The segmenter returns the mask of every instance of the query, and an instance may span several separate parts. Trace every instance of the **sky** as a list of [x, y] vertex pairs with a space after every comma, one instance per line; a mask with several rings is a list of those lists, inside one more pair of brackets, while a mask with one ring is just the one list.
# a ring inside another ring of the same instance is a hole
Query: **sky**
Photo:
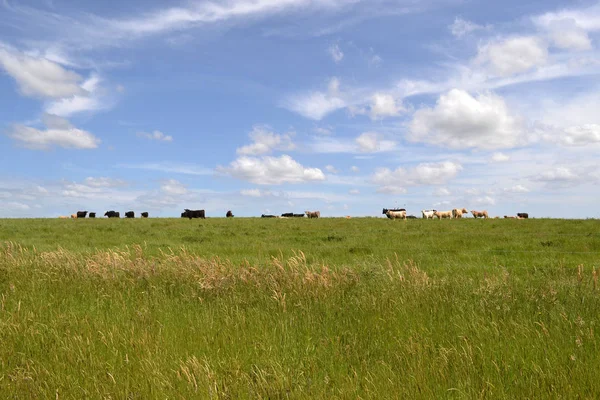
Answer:
[[0, 0], [0, 217], [56, 217], [84, 209], [102, 214], [107, 210], [147, 212], [156, 217], [179, 216], [184, 208], [205, 209], [208, 217], [223, 217], [228, 209], [240, 217], [320, 209], [322, 216], [381, 216], [381, 208], [404, 207], [409, 214], [420, 215], [421, 210], [465, 208], [502, 216], [526, 211], [533, 217], [598, 218], [600, 127], [600, 1], [375, 0], [196, 0], [178, 1]]

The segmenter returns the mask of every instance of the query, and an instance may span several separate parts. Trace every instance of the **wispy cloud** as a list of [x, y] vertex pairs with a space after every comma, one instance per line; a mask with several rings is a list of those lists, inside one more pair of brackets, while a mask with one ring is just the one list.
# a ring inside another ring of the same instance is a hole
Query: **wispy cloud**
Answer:
[[212, 175], [214, 170], [193, 164], [187, 164], [168, 162], [159, 162], [157, 163], [126, 164], [120, 164], [116, 166], [119, 168], [124, 168], [145, 170], [162, 172], [165, 173], [174, 173], [188, 175]]

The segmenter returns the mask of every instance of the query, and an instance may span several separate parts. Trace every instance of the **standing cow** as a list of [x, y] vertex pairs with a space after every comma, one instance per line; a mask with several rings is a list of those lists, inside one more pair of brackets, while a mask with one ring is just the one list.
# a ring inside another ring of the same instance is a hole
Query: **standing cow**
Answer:
[[77, 211], [76, 216], [77, 214], [77, 218], [85, 218], [88, 212], [89, 211]]
[[90, 212], [89, 214], [89, 218], [96, 218], [96, 213], [94, 212]]
[[142, 212], [141, 214], [142, 218], [147, 218], [149, 217], [149, 213], [147, 212]]
[[229, 210], [228, 212], [227, 210], [226, 216], [227, 218], [231, 218], [234, 217], [234, 216], [231, 210]]
[[305, 215], [306, 214], [308, 218], [320, 218], [320, 211], [305, 211]]
[[112, 218], [120, 218], [120, 213], [115, 211], [110, 210], [112, 211], [107, 211], [104, 215], [105, 217]]
[[135, 214], [134, 211], [129, 211], [125, 213], [125, 217], [128, 218], [135, 218]]
[[185, 209], [185, 212], [181, 214], [183, 218], [184, 216], [190, 219], [195, 218], [205, 219], [205, 210], [193, 210]]

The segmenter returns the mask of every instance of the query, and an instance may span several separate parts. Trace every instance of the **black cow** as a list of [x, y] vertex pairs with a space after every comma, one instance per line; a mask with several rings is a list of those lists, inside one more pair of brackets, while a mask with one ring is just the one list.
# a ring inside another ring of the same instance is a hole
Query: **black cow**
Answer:
[[527, 219], [529, 217], [528, 213], [517, 213], [517, 215], [520, 219], [521, 218]]
[[193, 210], [185, 209], [185, 212], [181, 214], [183, 218], [184, 216], [190, 219], [190, 220], [193, 218], [198, 218], [205, 219], [205, 210]]
[[227, 210], [226, 216], [227, 218], [231, 218], [234, 217], [234, 216], [231, 210], [229, 210], [228, 212]]
[[303, 213], [301, 214], [293, 214], [293, 217], [296, 218], [302, 218], [306, 215]]
[[89, 218], [94, 218], [96, 217], [96, 213], [94, 212], [90, 212], [89, 214]]
[[103, 215], [109, 218], [120, 218], [120, 213], [115, 211], [114, 211], [110, 210], [112, 211], [108, 211]]
[[413, 215], [409, 215], [405, 218], [410, 219], [417, 219], [417, 217]]
[[142, 218], [147, 218], [149, 217], [149, 213], [147, 212], [142, 212], [141, 214]]
[[125, 217], [128, 218], [135, 218], [135, 214], [134, 211], [129, 211], [125, 213]]
[[261, 218], [278, 218], [274, 215], [267, 215], [263, 214], [262, 213]]
[[281, 214], [281, 217], [291, 218], [295, 215], [292, 213], [285, 213]]
[[182, 212], [181, 214], [181, 218], [186, 218], [187, 216], [186, 212]]
[[391, 209], [387, 209], [383, 208], [383, 210], [382, 214], [387, 214], [388, 211], [396, 212], [401, 211], [406, 211], [406, 209], [402, 208]]
[[77, 211], [77, 213], [76, 214], [78, 219], [81, 218], [85, 218], [88, 212], [89, 211]]

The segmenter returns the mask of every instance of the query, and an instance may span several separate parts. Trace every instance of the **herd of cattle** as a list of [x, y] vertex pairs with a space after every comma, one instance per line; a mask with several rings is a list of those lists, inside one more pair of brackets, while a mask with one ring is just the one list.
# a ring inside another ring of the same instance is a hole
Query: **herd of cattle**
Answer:
[[[422, 210], [422, 219], [459, 219], [465, 216], [470, 212], [465, 208], [456, 208], [448, 211], [428, 210]], [[262, 214], [260, 218], [302, 218], [305, 216], [312, 219], [321, 217], [320, 211], [306, 211], [303, 213], [284, 213], [279, 216], [274, 215]], [[417, 217], [413, 215], [407, 215], [405, 208], [389, 209], [384, 208], [382, 214], [386, 215], [389, 219], [416, 219]], [[189, 218], [190, 220], [195, 218], [206, 219], [205, 210], [194, 210], [186, 209], [181, 214], [181, 218]], [[96, 218], [96, 212], [78, 211], [69, 217], [60, 215], [59, 219], [66, 219], [70, 218], [74, 219], [83, 218]], [[479, 211], [473, 210], [470, 211], [474, 218], [489, 218], [487, 210]], [[517, 213], [517, 216], [504, 216], [504, 218], [511, 219], [525, 219], [529, 218], [528, 213]], [[110, 218], [120, 218], [120, 213], [116, 211], [113, 210], [105, 212], [104, 216]], [[135, 218], [135, 211], [129, 211], [124, 214], [125, 218]], [[141, 218], [148, 218], [150, 213], [142, 211]], [[235, 217], [230, 209], [226, 214], [227, 218]]]
[[[456, 208], [448, 211], [428, 210], [421, 210], [423, 220], [424, 219], [459, 219], [465, 216], [470, 212], [465, 208]], [[416, 219], [417, 217], [413, 215], [407, 215], [405, 208], [395, 209], [386, 209], [384, 208], [382, 213], [390, 219]], [[487, 210], [480, 211], [472, 210], [471, 213], [474, 218], [489, 218]], [[504, 218], [511, 219], [525, 219], [529, 218], [528, 213], [517, 213], [517, 216], [509, 216], [505, 215]], [[498, 216], [493, 218], [499, 218]]]

